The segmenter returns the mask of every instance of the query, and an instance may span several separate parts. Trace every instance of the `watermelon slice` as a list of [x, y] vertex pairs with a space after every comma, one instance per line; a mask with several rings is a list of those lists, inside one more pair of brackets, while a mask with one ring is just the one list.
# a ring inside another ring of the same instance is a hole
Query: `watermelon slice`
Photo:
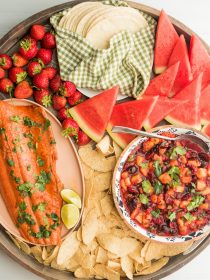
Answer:
[[171, 95], [172, 96], [176, 94], [181, 90], [192, 80], [192, 76], [187, 47], [184, 36], [182, 35], [181, 35], [176, 44], [169, 60], [168, 66], [170, 66], [174, 64], [178, 61], [180, 61], [180, 63], [177, 75], [174, 84]]
[[170, 56], [179, 37], [169, 18], [165, 12], [166, 11], [162, 10], [159, 17], [156, 34], [155, 52], [154, 55], [154, 72], [157, 74], [164, 72], [167, 67]]
[[210, 84], [201, 92], [200, 103], [200, 110], [201, 122], [202, 124], [206, 124], [210, 123], [210, 92]]
[[210, 122], [209, 124], [203, 127], [202, 130], [203, 133], [210, 137]]
[[121, 148], [125, 148], [135, 137], [134, 135], [119, 133], [114, 133], [111, 131], [113, 126], [117, 125], [122, 126], [124, 126], [137, 129], [141, 129], [142, 125], [144, 121], [149, 115], [153, 109], [157, 101], [158, 97], [148, 96], [149, 97], [144, 97], [138, 100], [125, 102], [120, 104], [115, 105], [109, 123], [108, 122], [107, 130], [109, 134], [113, 139]]
[[200, 40], [196, 35], [192, 35], [190, 43], [190, 48], [189, 55], [190, 63], [192, 71], [193, 78], [195, 78], [199, 73], [203, 72], [203, 75], [202, 88], [206, 87], [209, 82], [210, 84], [210, 57], [207, 50], [203, 44]]
[[180, 104], [178, 108], [172, 111], [165, 119], [170, 123], [177, 125], [185, 126], [193, 128], [200, 129], [201, 127], [200, 120], [200, 116], [199, 101], [201, 93], [202, 77], [202, 73], [178, 93], [174, 98], [176, 100], [182, 101], [186, 101], [187, 99], [187, 103], [183, 104]]
[[146, 131], [154, 127], [162, 120], [171, 112], [178, 106], [183, 103], [188, 101], [183, 101], [172, 99], [170, 99], [166, 97], [159, 97], [152, 111], [148, 117], [144, 122], [143, 125]]
[[178, 62], [168, 68], [167, 70], [158, 76], [151, 80], [145, 92], [144, 91], [144, 95], [151, 95], [155, 96], [157, 95], [164, 96], [168, 96], [171, 91], [172, 88], [178, 71], [179, 65], [180, 63]]
[[96, 142], [99, 142], [103, 136], [105, 131], [113, 109], [119, 89], [117, 86], [116, 86], [97, 95], [83, 102], [78, 105], [73, 107], [69, 110], [72, 117], [78, 124], [83, 131], [92, 139]]

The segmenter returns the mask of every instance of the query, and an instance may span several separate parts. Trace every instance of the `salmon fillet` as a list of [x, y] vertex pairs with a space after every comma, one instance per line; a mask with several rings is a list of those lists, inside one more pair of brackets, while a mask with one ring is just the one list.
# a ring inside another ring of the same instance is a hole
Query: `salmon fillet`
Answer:
[[15, 106], [11, 105], [6, 102], [0, 101], [0, 191], [9, 213], [13, 221], [18, 228], [22, 237], [33, 243], [47, 245], [58, 245], [61, 241], [61, 227], [60, 210], [63, 203], [59, 192], [64, 188], [56, 172], [56, 164], [57, 156], [56, 149], [50, 122], [47, 118], [45, 112], [41, 107], [35, 106]]

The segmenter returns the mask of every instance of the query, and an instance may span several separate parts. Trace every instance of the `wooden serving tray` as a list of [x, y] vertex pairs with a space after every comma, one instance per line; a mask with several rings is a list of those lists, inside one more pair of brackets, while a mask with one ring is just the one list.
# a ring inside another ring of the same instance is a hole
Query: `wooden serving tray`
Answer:
[[[69, 272], [59, 271], [49, 267], [43, 265], [39, 263], [33, 258], [27, 255], [16, 247], [12, 241], [5, 232], [4, 228], [0, 224], [0, 247], [5, 250], [8, 255], [27, 269], [41, 277], [45, 279], [60, 280], [64, 280], [75, 279], [73, 275]], [[72, 0], [67, 3], [59, 5], [53, 7], [40, 12], [28, 18], [22, 22], [17, 25], [11, 30], [2, 38], [0, 40], [0, 53], [11, 52], [15, 47], [20, 38], [29, 30], [31, 25], [36, 23], [47, 24], [49, 23], [49, 19], [53, 14], [75, 5], [84, 1], [79, 0], [74, 1]], [[185, 256], [181, 254], [174, 257], [171, 257], [169, 263], [160, 270], [150, 275], [144, 276], [135, 277], [135, 279], [142, 280], [150, 280], [148, 279], [156, 280], [166, 276], [174, 272], [185, 265], [199, 254], [203, 250], [210, 244], [210, 236], [208, 236], [193, 252]], [[171, 17], [171, 20], [175, 27], [178, 33], [182, 33], [185, 37], [188, 44], [193, 31], [175, 19]], [[158, 18], [160, 11], [150, 7], [140, 4], [128, 1], [129, 5], [133, 7], [148, 13], [156, 19]], [[204, 42], [203, 42], [207, 49], [210, 54], [210, 47]], [[6, 97], [2, 94], [0, 94], [0, 99], [4, 99]]]

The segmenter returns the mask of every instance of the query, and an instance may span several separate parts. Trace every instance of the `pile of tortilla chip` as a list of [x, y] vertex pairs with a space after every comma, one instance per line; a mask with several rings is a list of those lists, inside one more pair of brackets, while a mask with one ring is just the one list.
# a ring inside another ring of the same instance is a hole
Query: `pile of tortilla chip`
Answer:
[[82, 218], [81, 226], [64, 240], [60, 246], [50, 246], [46, 247], [40, 246], [30, 246], [23, 242], [11, 236], [15, 244], [27, 254], [31, 254], [41, 263], [59, 270], [66, 270], [74, 273], [74, 276], [78, 278], [91, 278], [115, 280], [125, 277], [132, 279], [136, 275], [145, 275], [153, 273], [159, 270], [169, 261], [169, 257], [182, 253], [192, 245], [192, 241], [179, 244], [164, 244], [146, 240], [128, 228], [119, 215], [114, 206], [111, 189], [111, 185], [112, 173], [117, 160], [122, 150], [114, 143], [108, 149], [105, 156], [98, 147], [93, 147], [93, 143], [80, 148], [78, 152], [81, 159], [84, 173], [86, 190], [84, 212]]

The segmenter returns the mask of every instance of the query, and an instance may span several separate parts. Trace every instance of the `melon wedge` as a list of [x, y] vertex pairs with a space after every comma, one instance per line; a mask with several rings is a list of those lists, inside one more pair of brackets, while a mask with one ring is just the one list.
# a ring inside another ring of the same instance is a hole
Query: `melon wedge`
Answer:
[[145, 121], [144, 120], [143, 127], [146, 129], [144, 130], [149, 130], [154, 127], [162, 120], [171, 112], [181, 104], [188, 101], [183, 101], [172, 99], [170, 99], [166, 97], [159, 97], [152, 111]]
[[199, 104], [201, 92], [202, 78], [202, 73], [177, 94], [173, 99], [180, 101], [187, 101], [185, 104], [181, 103], [178, 108], [176, 108], [165, 118], [168, 122], [178, 126], [184, 126], [192, 128], [199, 129], [199, 131], [201, 127], [200, 118], [200, 113]]
[[196, 35], [192, 35], [190, 42], [190, 48], [189, 55], [190, 63], [192, 71], [193, 78], [197, 76], [199, 73], [203, 72], [203, 75], [202, 88], [205, 88], [210, 82], [210, 58], [209, 54], [207, 50], [201, 41]]
[[200, 112], [201, 122], [202, 124], [206, 124], [210, 123], [210, 83], [203, 91], [202, 89], [200, 100]]
[[110, 119], [113, 108], [115, 104], [117, 95], [119, 90], [119, 86], [117, 86], [110, 89], [106, 90], [95, 96], [71, 108], [69, 111], [73, 119], [77, 122], [79, 126], [90, 138], [96, 142], [99, 142], [103, 136], [107, 126], [108, 122]]
[[174, 64], [175, 64], [178, 60], [180, 63], [178, 71], [172, 90], [170, 97], [171, 95], [171, 97], [178, 93], [181, 90], [192, 80], [192, 76], [187, 47], [184, 36], [182, 35], [181, 35], [176, 44], [171, 55], [169, 60], [168, 67]]
[[210, 122], [209, 124], [205, 126], [202, 128], [202, 132], [208, 136], [209, 138], [210, 136]]
[[149, 115], [153, 109], [157, 101], [158, 97], [148, 96], [146, 97], [142, 97], [141, 99], [133, 101], [130, 101], [115, 105], [109, 122], [107, 127], [107, 131], [112, 138], [121, 148], [125, 148], [135, 137], [134, 135], [119, 133], [114, 133], [111, 131], [113, 126], [117, 125], [120, 126], [124, 126], [137, 129], [141, 129], [144, 121]]
[[159, 17], [156, 34], [155, 52], [154, 55], [154, 71], [157, 75], [165, 71], [167, 67], [170, 56], [179, 37], [176, 31], [169, 18], [165, 12], [166, 11], [162, 10]]
[[170, 95], [171, 90], [174, 84], [175, 79], [177, 74], [180, 62], [178, 62], [173, 65], [169, 67], [166, 71], [152, 79], [149, 84], [145, 92], [144, 91], [144, 95], [150, 95], [155, 96], [157, 95], [162, 96], [166, 96]]

